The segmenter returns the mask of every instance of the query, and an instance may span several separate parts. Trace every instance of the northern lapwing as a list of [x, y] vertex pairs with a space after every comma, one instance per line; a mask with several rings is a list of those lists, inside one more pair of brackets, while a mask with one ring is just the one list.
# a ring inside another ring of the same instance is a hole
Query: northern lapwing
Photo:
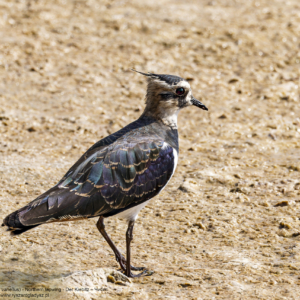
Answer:
[[[177, 115], [182, 108], [193, 105], [207, 111], [206, 106], [193, 97], [189, 82], [180, 77], [162, 74], [144, 73], [135, 71], [147, 77], [148, 84], [146, 98], [146, 106], [144, 111], [138, 119], [116, 132], [104, 138], [89, 148], [56, 185], [25, 206], [12, 213], [5, 218], [2, 225], [7, 225], [14, 235], [19, 234], [45, 223], [68, 221], [98, 217], [97, 227], [114, 252], [116, 259], [124, 273], [129, 277], [135, 277], [151, 274], [144, 268], [131, 267], [130, 244], [133, 238], [133, 227], [139, 211], [154, 197], [160, 193], [169, 181], [175, 171], [178, 159], [179, 146], [178, 142]], [[128, 223], [126, 235], [126, 260], [105, 231], [104, 219], [113, 216], [126, 219]], [[132, 271], [143, 271], [138, 274], [133, 274]]]

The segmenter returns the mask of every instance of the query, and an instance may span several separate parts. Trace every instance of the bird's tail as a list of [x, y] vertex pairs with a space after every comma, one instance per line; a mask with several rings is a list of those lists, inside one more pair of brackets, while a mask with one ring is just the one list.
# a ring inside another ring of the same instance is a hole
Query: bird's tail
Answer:
[[[45, 203], [52, 191], [58, 190], [56, 186], [55, 186], [44, 193], [23, 207], [19, 209], [5, 217], [3, 221], [2, 226], [7, 226], [12, 235], [17, 235], [21, 234], [26, 231], [38, 226], [48, 221], [52, 217], [45, 216], [45, 218], [42, 218], [45, 214], [46, 216], [47, 208], [45, 208]], [[42, 209], [44, 211], [39, 211]]]
[[20, 221], [20, 213], [24, 212], [28, 210], [28, 206], [26, 206], [6, 216], [3, 222], [2, 226], [7, 226], [12, 235], [18, 235], [39, 225], [41, 225], [40, 224], [28, 226], [23, 225]]
[[68, 221], [76, 219], [85, 218], [91, 214], [85, 214], [86, 208], [86, 202], [80, 203], [80, 201], [83, 197], [70, 192], [68, 189], [61, 189], [56, 186], [54, 187], [38, 197], [34, 200], [16, 211], [8, 215], [3, 221], [2, 226], [7, 226], [9, 231], [11, 231], [12, 235], [17, 235], [45, 223]]

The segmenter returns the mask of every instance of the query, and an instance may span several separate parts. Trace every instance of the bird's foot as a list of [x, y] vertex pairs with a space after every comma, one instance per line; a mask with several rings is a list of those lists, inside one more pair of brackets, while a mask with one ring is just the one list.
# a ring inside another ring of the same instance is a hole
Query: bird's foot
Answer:
[[142, 272], [138, 274], [133, 274], [130, 269], [128, 273], [127, 270], [124, 272], [127, 277], [132, 278], [136, 278], [144, 276], [150, 276], [155, 272], [151, 271], [150, 271], [144, 268], [143, 272]]
[[[121, 257], [116, 257], [117, 262], [119, 263], [122, 271], [125, 272], [126, 272], [126, 266], [127, 262], [125, 258], [121, 255], [119, 256]], [[131, 270], [134, 271], [141, 271], [145, 270], [145, 267], [137, 267], [131, 266]]]
[[137, 267], [131, 266], [131, 270], [134, 271], [142, 271], [147, 269], [144, 267]]

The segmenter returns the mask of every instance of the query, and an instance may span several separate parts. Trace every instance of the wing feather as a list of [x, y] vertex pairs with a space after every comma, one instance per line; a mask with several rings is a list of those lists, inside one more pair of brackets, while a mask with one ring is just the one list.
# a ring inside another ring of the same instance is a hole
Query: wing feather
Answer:
[[133, 206], [143, 202], [155, 196], [169, 180], [173, 173], [174, 165], [173, 149], [169, 146], [163, 147], [163, 141], [157, 137], [149, 141], [137, 138], [129, 142], [115, 143], [99, 150], [93, 149], [90, 155], [87, 153], [75, 164], [58, 184], [53, 188], [39, 197], [28, 205], [27, 213], [23, 214], [22, 222], [26, 225], [36, 224], [38, 219], [42, 221], [55, 221], [70, 220], [79, 217], [91, 217], [104, 214], [110, 215], [129, 206]]

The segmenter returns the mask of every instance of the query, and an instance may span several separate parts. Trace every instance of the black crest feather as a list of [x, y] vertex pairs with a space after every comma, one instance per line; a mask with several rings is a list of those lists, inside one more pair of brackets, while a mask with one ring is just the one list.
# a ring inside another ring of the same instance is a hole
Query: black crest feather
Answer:
[[145, 73], [132, 69], [131, 70], [138, 73], [139, 73], [143, 75], [154, 79], [159, 79], [157, 80], [163, 81], [170, 85], [177, 85], [179, 82], [184, 80], [184, 79], [178, 76], [172, 75], [163, 74]]

